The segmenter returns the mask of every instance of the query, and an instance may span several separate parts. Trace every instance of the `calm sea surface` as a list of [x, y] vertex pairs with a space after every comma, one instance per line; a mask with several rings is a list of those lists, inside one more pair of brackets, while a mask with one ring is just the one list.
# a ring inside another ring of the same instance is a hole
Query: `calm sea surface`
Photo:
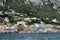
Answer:
[[0, 40], [60, 40], [60, 33], [37, 33], [39, 34], [35, 33], [0, 33]]

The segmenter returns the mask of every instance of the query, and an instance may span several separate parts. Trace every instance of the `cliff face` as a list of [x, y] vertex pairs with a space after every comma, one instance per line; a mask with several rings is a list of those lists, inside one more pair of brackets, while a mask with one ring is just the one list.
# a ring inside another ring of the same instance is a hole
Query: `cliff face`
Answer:
[[[28, 3], [29, 1], [32, 2], [34, 5], [43, 5], [44, 2], [45, 4], [53, 3], [54, 4], [54, 7], [60, 7], [60, 0], [26, 0]], [[3, 1], [5, 2], [10, 0], [0, 0], [0, 6], [2, 6], [3, 5]], [[21, 0], [14, 0], [16, 2], [16, 1], [21, 1]], [[11, 1], [11, 0], [10, 1]]]
[[56, 0], [57, 2], [57, 6], [60, 7], [60, 0]]
[[30, 2], [29, 1], [36, 5], [40, 5], [39, 4], [43, 5], [44, 2], [46, 4], [53, 3], [53, 0], [29, 0], [26, 2]]
[[46, 4], [50, 3], [49, 2], [54, 4], [58, 6], [60, 6], [60, 0], [28, 0], [27, 3], [29, 1], [36, 4], [36, 3], [39, 4], [40, 2], [40, 4], [44, 2]]
[[0, 0], [0, 6], [3, 6], [3, 0]]
[[34, 4], [34, 5], [38, 5], [44, 2], [41, 1], [43, 0], [27, 0], [27, 2], [30, 2]]

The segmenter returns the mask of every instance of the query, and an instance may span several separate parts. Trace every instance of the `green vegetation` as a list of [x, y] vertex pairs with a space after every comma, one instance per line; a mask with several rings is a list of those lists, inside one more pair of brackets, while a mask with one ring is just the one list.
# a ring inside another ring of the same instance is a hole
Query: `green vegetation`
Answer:
[[[31, 4], [25, 4], [25, 1], [18, 1], [14, 2], [11, 0], [12, 1], [8, 1], [6, 2], [4, 7], [0, 7], [0, 11], [3, 11], [3, 13], [6, 11], [12, 12], [11, 11], [10, 9], [14, 10], [18, 13], [20, 13], [24, 15], [24, 17], [37, 17], [41, 19], [42, 18], [55, 18], [59, 20], [60, 20], [60, 14], [56, 11], [58, 10], [53, 9], [53, 4], [51, 4], [45, 5], [45, 4], [42, 6], [36, 6], [38, 5], [33, 6], [32, 2]], [[9, 16], [9, 14], [8, 17], [10, 17], [11, 22], [12, 22], [15, 21], [13, 19], [13, 15]], [[48, 22], [44, 21], [47, 23], [48, 23]], [[3, 18], [5, 15], [4, 13], [4, 15]], [[8, 6], [9, 6], [9, 7], [8, 8]], [[33, 14], [30, 14], [31, 13]], [[26, 14], [28, 15], [25, 15]], [[49, 22], [49, 23], [50, 23], [51, 22]], [[12, 20], [13, 20], [13, 21], [12, 21]]]

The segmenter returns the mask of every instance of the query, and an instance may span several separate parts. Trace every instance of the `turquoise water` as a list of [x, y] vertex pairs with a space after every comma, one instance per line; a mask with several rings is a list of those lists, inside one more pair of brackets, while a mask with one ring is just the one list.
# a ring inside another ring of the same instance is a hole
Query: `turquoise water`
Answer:
[[0, 33], [0, 40], [60, 40], [60, 33], [37, 33], [39, 34], [35, 33]]

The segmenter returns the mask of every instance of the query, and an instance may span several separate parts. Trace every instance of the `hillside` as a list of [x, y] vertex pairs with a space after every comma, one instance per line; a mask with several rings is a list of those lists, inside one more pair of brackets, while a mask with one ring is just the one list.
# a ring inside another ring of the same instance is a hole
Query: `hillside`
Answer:
[[[34, 7], [32, 3], [28, 4], [24, 4], [26, 3], [24, 1], [20, 1], [19, 3], [19, 1], [15, 2], [11, 2], [13, 1], [9, 2], [11, 1], [5, 3], [7, 4], [3, 7], [0, 7], [0, 11], [3, 11], [3, 15], [5, 11], [11, 12], [10, 8], [11, 9], [16, 11], [16, 13], [18, 13], [23, 14], [25, 18], [26, 17], [32, 17], [45, 18], [55, 18], [59, 20], [60, 20], [60, 14], [56, 11], [58, 10], [53, 9], [53, 4], [51, 4], [45, 5], [45, 4], [42, 6], [38, 5], [37, 7], [37, 5], [35, 6]], [[9, 9], [8, 7], [9, 5]], [[31, 14], [30, 15], [30, 13], [31, 13]], [[26, 15], [25, 16], [25, 14], [26, 14]], [[9, 16], [9, 15], [8, 14], [8, 16]]]

